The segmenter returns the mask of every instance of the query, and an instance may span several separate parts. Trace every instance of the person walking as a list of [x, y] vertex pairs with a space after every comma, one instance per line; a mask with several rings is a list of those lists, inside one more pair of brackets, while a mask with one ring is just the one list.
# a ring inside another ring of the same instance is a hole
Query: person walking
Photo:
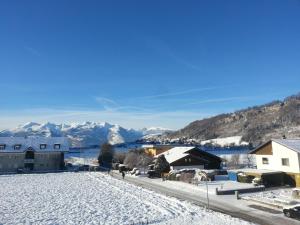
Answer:
[[125, 177], [125, 173], [126, 172], [122, 171], [122, 176], [123, 180]]

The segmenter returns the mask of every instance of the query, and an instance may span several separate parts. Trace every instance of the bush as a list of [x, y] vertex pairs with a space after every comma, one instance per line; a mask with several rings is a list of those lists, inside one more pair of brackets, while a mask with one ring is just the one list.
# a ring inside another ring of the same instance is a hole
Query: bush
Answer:
[[245, 183], [252, 183], [252, 181], [254, 178], [255, 177], [251, 176], [239, 173], [237, 178], [238, 182]]

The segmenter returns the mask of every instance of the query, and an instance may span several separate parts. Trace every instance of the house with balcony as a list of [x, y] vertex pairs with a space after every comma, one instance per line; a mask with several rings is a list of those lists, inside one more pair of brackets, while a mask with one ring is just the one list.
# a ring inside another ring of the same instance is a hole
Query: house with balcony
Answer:
[[67, 138], [61, 137], [0, 137], [0, 173], [15, 172], [19, 170], [30, 171], [56, 171], [62, 169], [64, 165], [64, 154], [69, 151], [69, 144]]
[[282, 184], [288, 184], [294, 186], [300, 187], [300, 139], [273, 139], [259, 146], [250, 153], [255, 154], [256, 158], [257, 170], [273, 171], [278, 171], [282, 172], [283, 176], [282, 180]]

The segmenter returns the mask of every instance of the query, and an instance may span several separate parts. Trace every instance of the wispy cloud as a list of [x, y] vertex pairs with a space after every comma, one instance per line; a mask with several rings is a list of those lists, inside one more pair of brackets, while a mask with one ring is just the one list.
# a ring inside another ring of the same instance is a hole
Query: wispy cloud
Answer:
[[[155, 95], [143, 96], [135, 98], [136, 99], [151, 99], [163, 97], [178, 96], [192, 93], [201, 92], [212, 90], [221, 89], [221, 88], [225, 88], [225, 86], [221, 87], [223, 86], [217, 86], [215, 87], [199, 88], [189, 89], [173, 92], [169, 92]], [[228, 86], [226, 86], [226, 87], [230, 87]]]
[[111, 112], [112, 111], [145, 111], [146, 109], [141, 107], [128, 105], [122, 105], [118, 103], [114, 100], [110, 98], [102, 97], [95, 97], [96, 102], [100, 104], [104, 109]]
[[37, 50], [36, 49], [29, 46], [24, 46], [24, 49], [31, 54], [39, 57], [41, 56], [41, 53]]
[[117, 108], [119, 107], [119, 103], [118, 105], [117, 102], [109, 98], [101, 97], [95, 97], [95, 100], [102, 105], [105, 109], [110, 109]]
[[241, 97], [235, 97], [219, 98], [215, 98], [207, 99], [199, 101], [196, 101], [192, 102], [186, 104], [188, 105], [196, 105], [200, 104], [215, 103], [227, 102], [238, 101], [244, 101], [255, 100], [259, 97], [249, 96], [243, 96]]

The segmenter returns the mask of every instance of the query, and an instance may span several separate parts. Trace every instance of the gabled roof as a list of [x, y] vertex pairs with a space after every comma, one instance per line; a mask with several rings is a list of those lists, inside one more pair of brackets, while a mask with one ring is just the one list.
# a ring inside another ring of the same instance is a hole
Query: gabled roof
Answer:
[[175, 147], [156, 156], [156, 158], [160, 156], [160, 155], [164, 155], [166, 159], [169, 163], [172, 163], [187, 156], [191, 150], [195, 149], [203, 154], [204, 154], [211, 157], [220, 159], [219, 157], [208, 152], [202, 150], [197, 147], [193, 146], [189, 146], [191, 147]]
[[[0, 145], [5, 145], [5, 149], [4, 150], [0, 150], [0, 152], [23, 152], [27, 150], [29, 148], [31, 148], [36, 151], [45, 152], [54, 151], [52, 152], [58, 151], [60, 152], [65, 151], [69, 151], [69, 144], [67, 138], [63, 137], [0, 137]], [[60, 144], [60, 149], [54, 149], [54, 144]], [[44, 149], [40, 149], [40, 144], [46, 144], [46, 148]], [[21, 145], [21, 147], [19, 150], [15, 150], [14, 147], [16, 145]]]
[[273, 139], [271, 140], [286, 147], [299, 153], [300, 153], [300, 139]]
[[249, 153], [252, 154], [253, 154], [260, 149], [266, 145], [272, 142], [273, 141], [290, 149], [299, 153], [300, 153], [300, 139], [272, 139], [267, 142], [264, 143], [256, 148]]
[[196, 147], [175, 147], [158, 155], [155, 157], [159, 157], [160, 155], [164, 155], [166, 159], [169, 163], [172, 163], [182, 158], [183, 158], [189, 154], [187, 152], [195, 148]]

